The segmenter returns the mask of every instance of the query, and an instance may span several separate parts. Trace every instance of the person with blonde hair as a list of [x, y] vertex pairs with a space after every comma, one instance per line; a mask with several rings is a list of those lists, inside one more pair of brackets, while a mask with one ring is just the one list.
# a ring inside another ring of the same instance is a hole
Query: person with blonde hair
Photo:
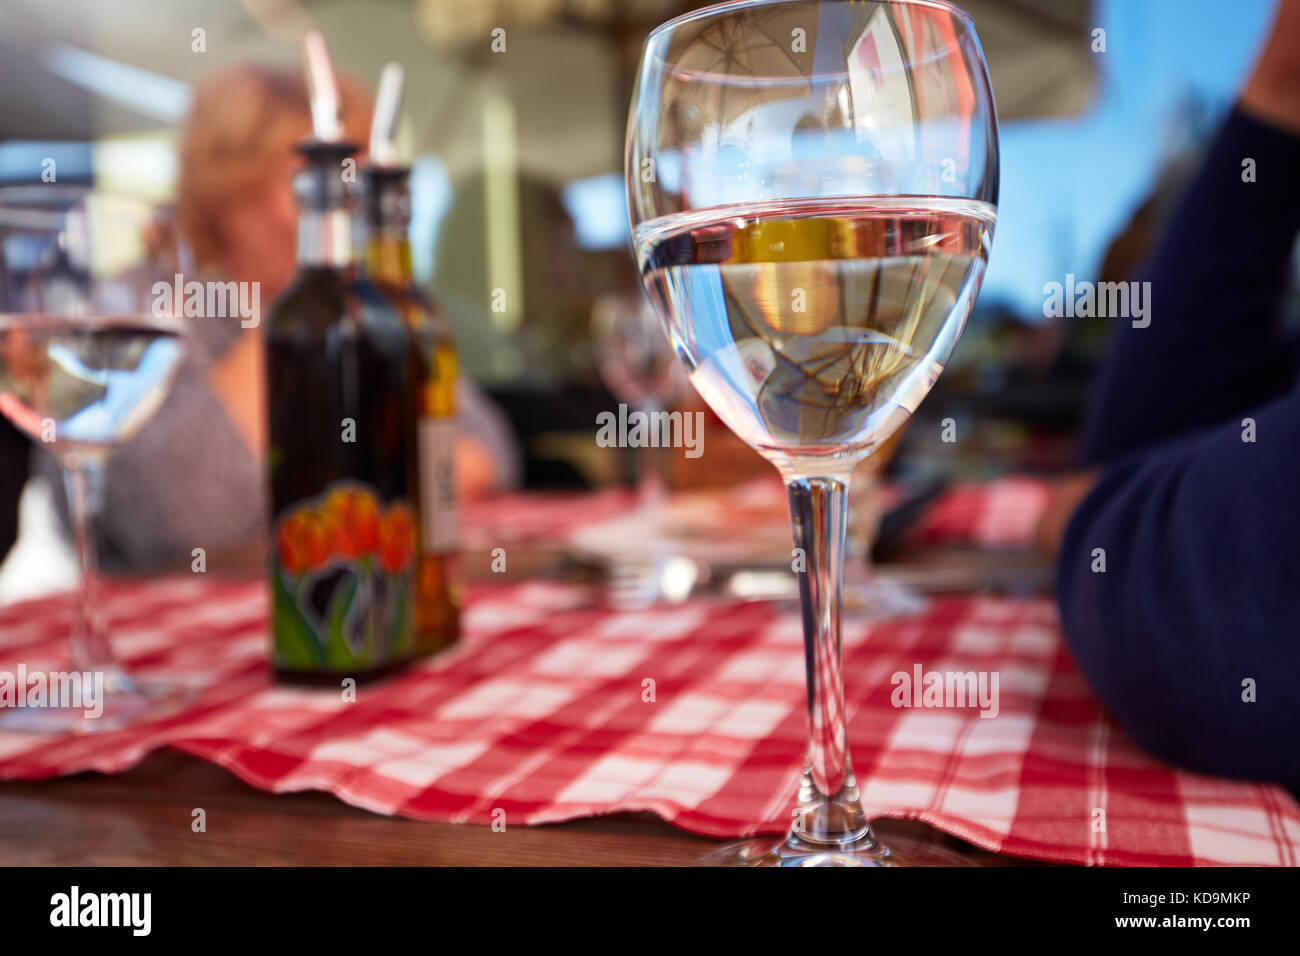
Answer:
[[[192, 318], [191, 349], [162, 408], [141, 432], [115, 452], [105, 472], [101, 557], [107, 567], [147, 567], [176, 561], [198, 547], [217, 552], [259, 540], [264, 526], [264, 486], [261, 464], [266, 444], [262, 322], [245, 328], [235, 316]], [[291, 182], [302, 161], [295, 146], [312, 133], [308, 92], [300, 70], [240, 64], [209, 76], [196, 90], [180, 139], [175, 224], [190, 262], [182, 263], [185, 280], [259, 283], [260, 316], [269, 316], [274, 299], [288, 287], [296, 272], [297, 210]], [[515, 483], [519, 473], [518, 453], [507, 421], [485, 398], [462, 380], [456, 392], [462, 432], [456, 446], [456, 482], [462, 498]], [[338, 79], [344, 136], [363, 147], [368, 138], [372, 112], [371, 97], [357, 81], [343, 73]]]
[[[297, 209], [291, 187], [292, 177], [302, 164], [295, 146], [312, 133], [307, 86], [300, 70], [238, 65], [211, 76], [197, 88], [179, 144], [179, 175], [175, 205], [176, 223], [200, 276], [259, 283], [263, 314], [269, 314], [271, 302], [287, 287], [295, 274]], [[261, 329], [247, 336], [237, 321], [208, 319], [195, 331], [212, 353], [208, 380], [230, 419], [249, 448], [259, 454], [265, 449]], [[355, 79], [343, 73], [338, 78], [344, 136], [353, 143], [366, 144], [373, 112], [370, 97]]]

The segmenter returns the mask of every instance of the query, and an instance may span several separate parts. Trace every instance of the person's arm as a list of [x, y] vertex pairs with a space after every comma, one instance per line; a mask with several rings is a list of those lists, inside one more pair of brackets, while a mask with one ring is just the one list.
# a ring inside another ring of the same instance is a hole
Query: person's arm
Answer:
[[509, 421], [500, 409], [468, 379], [459, 377], [456, 384], [456, 397], [459, 431], [455, 454], [455, 467], [458, 499], [471, 500], [491, 492], [518, 487], [522, 478], [522, 457], [518, 443]]
[[[1158, 756], [1204, 771], [1300, 785], [1300, 497], [1300, 394], [1294, 387], [1295, 360], [1278, 335], [1279, 301], [1300, 215], [1300, 20], [1300, 0], [1283, 0], [1267, 47], [1244, 94], [1172, 224], [1149, 273], [1156, 304], [1150, 328], [1124, 328], [1104, 377], [1087, 444], [1091, 461], [1108, 463], [1069, 521], [1059, 555], [1057, 583], [1063, 628], [1081, 669], [1127, 730]], [[1255, 160], [1256, 183], [1241, 180], [1245, 159]]]
[[1278, 781], [1300, 788], [1300, 521], [1300, 396], [1295, 395], [1254, 411], [1255, 442], [1243, 441], [1243, 428], [1236, 422], [1112, 465], [1069, 522], [1058, 562], [1057, 587], [1063, 625], [1072, 651], [1085, 675], [1125, 728], [1155, 755], [1207, 772]]
[[1186, 192], [1141, 280], [1149, 282], [1148, 325], [1139, 329], [1123, 319], [1101, 377], [1084, 443], [1087, 464], [1106, 462], [1183, 433], [1221, 423], [1285, 391], [1294, 372], [1294, 351], [1281, 335], [1278, 310], [1300, 214], [1300, 0], [1282, 0], [1265, 46], [1234, 110], [1222, 128], [1194, 182]]
[[1241, 95], [1240, 102], [1244, 109], [1260, 120], [1300, 137], [1300, 0], [1280, 0], [1270, 35], [1251, 76]]
[[[1150, 283], [1148, 326], [1139, 328], [1123, 318], [1101, 374], [1084, 441], [1084, 458], [1090, 464], [1108, 461], [1191, 430], [1218, 424], [1283, 392], [1294, 372], [1294, 352], [1279, 327], [1280, 305], [1300, 213], [1300, 137], [1257, 120], [1240, 107], [1229, 116], [1199, 172], [1180, 203], [1155, 254], [1139, 280]], [[1243, 181], [1244, 160], [1254, 161], [1255, 182]]]

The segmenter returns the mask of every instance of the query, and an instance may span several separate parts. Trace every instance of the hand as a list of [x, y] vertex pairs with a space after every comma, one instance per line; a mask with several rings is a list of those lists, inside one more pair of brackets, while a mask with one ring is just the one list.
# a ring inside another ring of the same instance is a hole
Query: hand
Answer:
[[1281, 0], [1277, 9], [1272, 29], [1249, 80], [1240, 97], [1241, 106], [1253, 116], [1294, 133], [1300, 134], [1300, 0]]
[[470, 501], [486, 495], [497, 488], [501, 480], [500, 470], [487, 445], [473, 436], [461, 433], [456, 440], [455, 449], [454, 468], [457, 497], [459, 501]]
[[1095, 471], [1072, 474], [1057, 480], [1054, 485], [1048, 505], [1038, 524], [1035, 535], [1039, 551], [1053, 560], [1059, 552], [1066, 528], [1076, 508], [1095, 486], [1098, 476]]

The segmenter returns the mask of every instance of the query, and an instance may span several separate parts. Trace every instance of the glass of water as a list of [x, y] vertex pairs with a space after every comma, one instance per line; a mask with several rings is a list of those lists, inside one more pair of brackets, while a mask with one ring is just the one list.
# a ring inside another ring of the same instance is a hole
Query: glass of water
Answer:
[[996, 114], [984, 57], [970, 16], [944, 0], [742, 0], [689, 12], [654, 29], [645, 43], [629, 119], [626, 170], [634, 252], [642, 281], [696, 390], [732, 430], [776, 466], [788, 488], [803, 614], [807, 676], [807, 752], [791, 828], [783, 840], [740, 844], [720, 853], [713, 862], [784, 865], [888, 865], [906, 858], [878, 841], [864, 813], [849, 753], [840, 648], [847, 491], [853, 468], [897, 433], [932, 387], [957, 342], [981, 286], [996, 220], [998, 153]]

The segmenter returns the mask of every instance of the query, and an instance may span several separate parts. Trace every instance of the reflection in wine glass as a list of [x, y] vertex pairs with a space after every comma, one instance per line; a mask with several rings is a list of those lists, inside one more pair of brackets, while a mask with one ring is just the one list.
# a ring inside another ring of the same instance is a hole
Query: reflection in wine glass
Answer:
[[[105, 730], [169, 711], [185, 699], [182, 690], [132, 679], [114, 660], [102, 614], [95, 537], [102, 500], [102, 472], [114, 446], [131, 438], [160, 406], [184, 353], [183, 327], [166, 309], [156, 309], [152, 281], [159, 273], [128, 253], [158, 253], [151, 212], [147, 206], [74, 188], [45, 186], [0, 188], [0, 413], [53, 454], [62, 467], [81, 576], [77, 609], [70, 637], [71, 670], [102, 683], [102, 706], [51, 706], [5, 713], [5, 728], [52, 732]], [[153, 248], [143, 241], [147, 233], [154, 238]], [[170, 269], [175, 260], [155, 264]]]
[[[942, 371], [970, 312], [983, 277], [996, 217], [998, 162], [996, 115], [983, 56], [970, 16], [944, 0], [742, 0], [689, 12], [653, 30], [643, 52], [629, 123], [626, 169], [634, 251], [643, 282], [697, 391], [731, 429], [775, 465], [785, 480], [792, 515], [805, 634], [808, 746], [791, 830], [782, 841], [744, 843], [717, 854], [714, 862], [795, 865], [894, 865], [908, 856], [879, 844], [863, 811], [849, 755], [840, 653], [847, 489], [854, 465], [880, 448], [910, 417]], [[917, 853], [911, 863], [939, 857]]]

